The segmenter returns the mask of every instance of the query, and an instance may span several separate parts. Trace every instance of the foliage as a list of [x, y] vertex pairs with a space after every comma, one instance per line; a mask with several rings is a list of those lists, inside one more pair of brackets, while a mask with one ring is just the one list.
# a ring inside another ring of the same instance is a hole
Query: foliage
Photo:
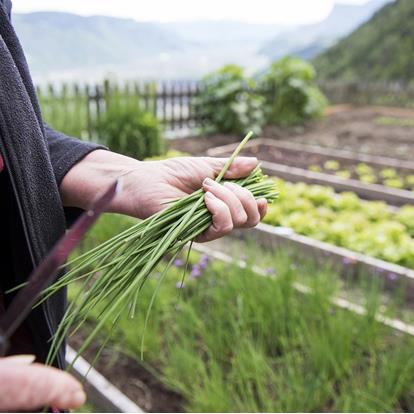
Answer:
[[[213, 262], [204, 257], [192, 256], [191, 275], [186, 278], [184, 287], [179, 290], [183, 269], [182, 260], [171, 270], [165, 282], [159, 290], [145, 335], [145, 361], [164, 383], [184, 396], [186, 403], [183, 408], [188, 412], [397, 412], [403, 403], [409, 403], [414, 377], [413, 341], [410, 337], [394, 335], [388, 328], [376, 322], [373, 316], [377, 311], [378, 295], [375, 287], [369, 286], [361, 293], [368, 311], [366, 317], [333, 307], [329, 301], [340, 285], [337, 276], [329, 270], [306, 261], [292, 262], [288, 255], [278, 252], [272, 259], [272, 268], [276, 270], [277, 277], [259, 277], [249, 267], [245, 269]], [[133, 321], [126, 317], [120, 317], [117, 331], [112, 334], [112, 353], [125, 352], [139, 361], [140, 353], [141, 333], [145, 325], [145, 312], [139, 312]], [[155, 277], [149, 281], [141, 296], [139, 309], [147, 309], [158, 282]], [[313, 294], [304, 295], [295, 290], [294, 284], [302, 273], [306, 273]], [[248, 261], [256, 265], [256, 248]], [[112, 330], [112, 322], [106, 324], [108, 335]], [[99, 308], [94, 313], [99, 319]]]
[[353, 193], [345, 193], [337, 194], [330, 188], [317, 185], [309, 185], [302, 183], [293, 184], [277, 179], [277, 185], [280, 190], [280, 197], [277, 203], [269, 207], [265, 222], [273, 225], [289, 227], [301, 234], [391, 262], [409, 267], [414, 269], [414, 206], [406, 206], [396, 211], [391, 210], [384, 202], [364, 201], [360, 199]]
[[49, 125], [55, 129], [68, 135], [80, 138], [87, 136], [88, 128], [88, 98], [85, 92], [77, 87], [72, 87], [64, 82], [58, 92], [51, 84], [47, 89], [38, 89], [37, 93], [42, 112], [43, 120]]
[[387, 167], [385, 168], [373, 167], [365, 163], [359, 163], [354, 165], [347, 163], [342, 163], [339, 161], [329, 159], [320, 165], [314, 164], [309, 165], [308, 170], [315, 172], [323, 172], [334, 175], [340, 178], [347, 179], [353, 178], [368, 184], [381, 184], [391, 188], [404, 189], [411, 191], [414, 191], [414, 174], [406, 174], [403, 169], [398, 171], [394, 168]]
[[315, 82], [315, 72], [311, 64], [297, 58], [285, 57], [278, 61], [274, 62], [263, 76], [262, 81], [264, 89], [270, 87], [271, 91], [267, 105], [267, 121], [273, 124], [290, 125], [301, 124], [305, 121], [319, 116], [327, 103], [326, 99], [317, 86]]
[[201, 84], [201, 91], [196, 103], [197, 112], [204, 122], [204, 132], [209, 133], [231, 133], [242, 134], [249, 130], [253, 130], [256, 134], [260, 132], [264, 122], [263, 105], [265, 99], [258, 94], [253, 92], [254, 82], [245, 78], [242, 67], [235, 65], [226, 65], [218, 70], [210, 73], [203, 78]]
[[106, 102], [108, 102], [108, 106], [105, 112], [98, 121], [97, 128], [101, 141], [112, 150], [119, 153], [136, 158], [144, 158], [162, 154], [164, 150], [164, 143], [159, 123], [155, 116], [147, 111], [143, 111], [135, 100], [121, 99], [116, 95]]
[[387, 5], [373, 16], [370, 20], [348, 36], [343, 39], [327, 51], [318, 56], [314, 61], [319, 77], [323, 79], [343, 79], [352, 80], [356, 79], [369, 80], [399, 80], [412, 81], [414, 70], [414, 61], [412, 57], [414, 53], [414, 2], [410, 0], [398, 0]]

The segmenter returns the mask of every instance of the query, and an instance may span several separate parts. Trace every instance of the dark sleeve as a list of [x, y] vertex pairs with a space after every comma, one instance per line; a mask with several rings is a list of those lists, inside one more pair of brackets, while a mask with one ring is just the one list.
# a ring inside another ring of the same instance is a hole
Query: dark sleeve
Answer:
[[[56, 181], [59, 186], [63, 178], [70, 169], [79, 161], [89, 153], [97, 149], [106, 149], [105, 147], [94, 143], [82, 141], [78, 139], [67, 136], [66, 135], [56, 131], [44, 124], [45, 134], [48, 142], [50, 157]], [[81, 209], [73, 207], [66, 207], [64, 210], [66, 220], [66, 224], [69, 228], [82, 212]]]
[[46, 125], [44, 125], [46, 138], [47, 138], [49, 147], [50, 157], [56, 180], [58, 187], [66, 174], [75, 164], [92, 151], [99, 149], [106, 149], [104, 146], [89, 142], [82, 141], [78, 139], [67, 136], [59, 132], [54, 130]]

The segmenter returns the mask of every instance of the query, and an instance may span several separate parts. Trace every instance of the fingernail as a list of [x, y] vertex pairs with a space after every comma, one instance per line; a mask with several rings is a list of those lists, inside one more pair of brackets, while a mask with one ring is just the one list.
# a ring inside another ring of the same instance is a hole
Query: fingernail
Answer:
[[207, 191], [205, 194], [205, 195], [207, 198], [212, 200], [216, 198], [215, 197], [211, 192]]
[[33, 355], [17, 355], [15, 356], [7, 357], [5, 362], [9, 362], [21, 365], [29, 365], [33, 363], [35, 361], [36, 357]]
[[240, 157], [238, 158], [244, 161], [251, 162], [256, 162], [258, 161], [257, 157], [251, 157], [243, 156], [245, 157]]
[[207, 186], [211, 186], [215, 184], [215, 181], [208, 177], [204, 180], [203, 184]]

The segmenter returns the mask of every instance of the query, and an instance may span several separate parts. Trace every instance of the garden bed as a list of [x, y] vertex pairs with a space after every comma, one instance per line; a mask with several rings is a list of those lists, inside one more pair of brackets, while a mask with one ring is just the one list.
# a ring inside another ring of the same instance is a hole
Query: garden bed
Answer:
[[[371, 257], [360, 253], [319, 241], [309, 237], [299, 235], [286, 228], [267, 225], [262, 223], [248, 232], [241, 230], [234, 230], [231, 237], [255, 244], [266, 251], [271, 252], [276, 252], [281, 249], [286, 250], [295, 258], [310, 257], [322, 266], [331, 265], [334, 270], [346, 280], [355, 281], [362, 278], [371, 278], [378, 281], [384, 294], [399, 292], [406, 306], [414, 308], [414, 270]], [[218, 251], [226, 252], [232, 243], [217, 241], [210, 244]]]
[[[399, 168], [401, 176], [399, 177], [395, 168], [378, 168], [380, 161], [374, 157], [376, 164], [375, 168], [366, 163], [361, 163], [356, 159], [352, 161], [343, 157], [339, 163], [339, 157], [329, 156], [319, 151], [302, 150], [293, 145], [281, 145], [268, 139], [256, 139], [247, 144], [242, 154], [256, 157], [261, 160], [263, 169], [267, 174], [276, 176], [292, 182], [304, 182], [313, 184], [328, 185], [338, 191], [353, 191], [361, 197], [370, 200], [383, 200], [392, 205], [414, 204], [414, 192], [402, 189], [393, 188], [377, 184], [368, 184], [355, 179], [351, 179], [353, 173], [355, 177], [362, 177], [357, 174], [357, 170], [364, 169], [370, 177], [374, 176], [374, 171], [378, 172], [378, 178], [388, 183], [388, 179], [380, 178], [382, 173], [392, 173], [394, 178], [389, 180], [402, 182], [411, 188], [410, 179], [414, 178], [414, 167], [408, 162], [402, 163], [407, 168]], [[220, 157], [227, 156], [234, 150], [235, 144], [230, 144], [223, 146], [209, 149], [206, 153], [210, 156]], [[350, 178], [342, 178], [334, 173], [339, 172], [347, 172]], [[318, 172], [309, 170], [316, 166], [320, 168]], [[335, 163], [334, 168], [338, 171], [333, 171], [328, 165]], [[348, 168], [344, 170], [339, 168]]]
[[[182, 289], [175, 287], [182, 277], [182, 263], [177, 263], [160, 289], [152, 311], [145, 338], [145, 360], [162, 380], [185, 398], [181, 407], [189, 412], [298, 411], [304, 412], [317, 411], [412, 411], [414, 360], [412, 356], [412, 340], [409, 336], [397, 335], [373, 318], [378, 309], [377, 295], [368, 289], [363, 294], [366, 312], [360, 315], [333, 307], [331, 300], [336, 291], [337, 277], [333, 271], [321, 266], [315, 267], [308, 261], [291, 260], [288, 256], [279, 254], [274, 259], [272, 272], [267, 271], [267, 278], [259, 277], [249, 268], [242, 268], [192, 257], [192, 275], [188, 276]], [[127, 366], [136, 367], [139, 356], [146, 309], [158, 281], [154, 277], [142, 292], [140, 310], [135, 319], [121, 318], [119, 328], [112, 338], [112, 346], [107, 348], [103, 369], [111, 370], [109, 378], [127, 377], [143, 381], [135, 370], [118, 371], [116, 366], [128, 353]], [[298, 273], [307, 273], [311, 291], [306, 295], [297, 291], [296, 284]], [[196, 277], [193, 270], [202, 263], [206, 264]], [[99, 345], [90, 355], [95, 355]]]
[[[398, 160], [391, 158], [360, 154], [351, 152], [282, 141], [260, 138], [250, 142], [243, 152], [248, 155], [255, 156], [264, 161], [306, 169], [312, 171], [333, 175], [339, 178], [358, 180], [367, 184], [380, 184], [388, 187], [404, 189], [411, 191], [414, 189], [414, 162]], [[215, 153], [221, 154], [225, 147], [208, 150], [213, 157]], [[232, 148], [231, 144], [226, 148]]]
[[388, 107], [356, 106], [346, 105], [328, 107], [325, 117], [317, 121], [307, 123], [304, 128], [284, 128], [272, 126], [265, 128], [263, 135], [272, 138], [281, 139], [287, 141], [309, 144], [367, 154], [411, 160], [414, 152], [414, 110]]
[[[73, 370], [74, 375], [83, 383], [87, 396], [87, 403], [73, 411], [81, 413], [103, 412], [140, 413], [144, 412], [141, 408], [130, 399], [117, 388], [100, 373], [88, 362], [83, 357], [78, 357], [74, 365]], [[66, 360], [69, 365], [74, 360], [76, 353], [69, 345], [66, 349]], [[72, 342], [77, 343], [73, 338]]]
[[[99, 358], [95, 360], [96, 354], [100, 351], [101, 343], [96, 339], [91, 346], [85, 352], [84, 357], [96, 370], [115, 386], [129, 399], [138, 406], [144, 412], [182, 412], [183, 399], [179, 394], [169, 389], [135, 358], [127, 354], [120, 344], [109, 343], [102, 352]], [[88, 373], [86, 384], [89, 398], [100, 411], [106, 408], [111, 408], [107, 401], [103, 401], [102, 396], [96, 396], [96, 390], [90, 390], [92, 385], [88, 383], [89, 375]], [[74, 349], [79, 349], [85, 339], [85, 333], [78, 332], [68, 340], [70, 344]], [[115, 400], [112, 409], [107, 411], [110, 412], [118, 408]], [[71, 353], [70, 357], [73, 358], [75, 354]], [[72, 360], [68, 358], [68, 364]]]

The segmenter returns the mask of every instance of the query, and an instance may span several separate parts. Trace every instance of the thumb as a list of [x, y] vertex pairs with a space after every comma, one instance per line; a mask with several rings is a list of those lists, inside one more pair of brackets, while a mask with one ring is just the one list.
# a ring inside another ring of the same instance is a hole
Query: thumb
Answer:
[[[237, 157], [233, 162], [223, 178], [232, 179], [243, 178], [250, 174], [253, 169], [258, 165], [258, 161], [256, 157]], [[228, 158], [209, 158], [212, 166], [216, 177], [218, 175], [228, 160]]]

